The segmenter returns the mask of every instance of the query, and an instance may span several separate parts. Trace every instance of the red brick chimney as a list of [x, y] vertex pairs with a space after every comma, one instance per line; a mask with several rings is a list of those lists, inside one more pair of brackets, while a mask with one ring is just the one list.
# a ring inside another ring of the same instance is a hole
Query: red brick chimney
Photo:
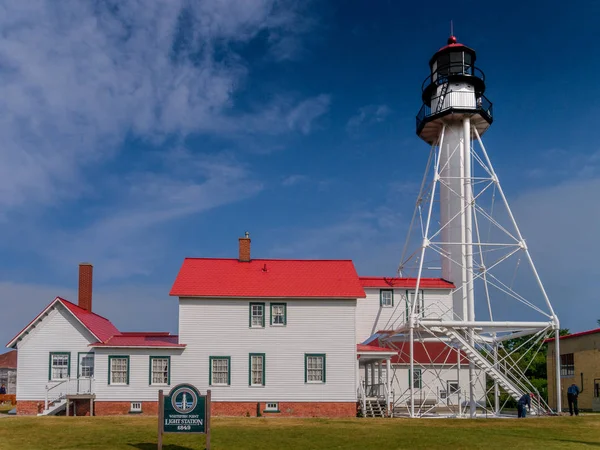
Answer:
[[92, 264], [88, 263], [80, 263], [79, 266], [79, 287], [78, 306], [92, 313], [92, 288], [93, 268]]
[[250, 262], [251, 258], [250, 252], [251, 244], [251, 240], [248, 232], [245, 232], [245, 237], [239, 239], [239, 262]]

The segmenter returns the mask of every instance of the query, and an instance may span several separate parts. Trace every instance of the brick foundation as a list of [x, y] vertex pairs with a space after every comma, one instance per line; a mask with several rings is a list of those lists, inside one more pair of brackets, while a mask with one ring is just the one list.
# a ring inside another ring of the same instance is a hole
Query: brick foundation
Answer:
[[214, 402], [212, 405], [212, 414], [215, 416], [246, 416], [257, 417], [257, 403], [261, 415], [266, 417], [270, 416], [277, 417], [325, 417], [329, 418], [340, 417], [356, 417], [356, 402], [279, 402], [279, 412], [265, 412], [266, 403], [262, 402]]
[[19, 400], [17, 403], [17, 415], [36, 415], [42, 412], [44, 407], [44, 400], [27, 401]]
[[[356, 417], [356, 402], [279, 402], [279, 412], [275, 413], [271, 412], [264, 412], [266, 406], [265, 402], [212, 402], [212, 416], [227, 416], [256, 417], [258, 410], [262, 416], [285, 417], [325, 417], [329, 418], [340, 417]], [[120, 415], [129, 414], [130, 408], [130, 402], [108, 402], [96, 401], [94, 406], [95, 410], [95, 415], [99, 416], [106, 415]], [[142, 402], [142, 411], [141, 415], [158, 415], [158, 402]]]
[[[94, 404], [94, 415], [98, 416], [113, 415], [121, 415], [130, 414], [131, 402], [107, 401], [96, 401]], [[158, 415], [158, 402], [142, 402], [142, 413], [133, 413], [131, 414], [144, 415]]]

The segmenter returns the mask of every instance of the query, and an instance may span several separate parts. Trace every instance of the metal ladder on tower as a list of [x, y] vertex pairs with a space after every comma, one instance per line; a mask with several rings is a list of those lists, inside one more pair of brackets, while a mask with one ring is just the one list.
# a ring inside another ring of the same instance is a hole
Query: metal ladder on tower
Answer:
[[440, 112], [444, 109], [444, 104], [447, 92], [448, 92], [449, 86], [450, 84], [451, 83], [447, 82], [442, 85], [442, 89], [440, 94], [438, 97], [438, 102], [437, 102], [435, 114], [439, 113]]
[[[525, 385], [521, 383], [518, 384], [509, 379], [506, 375], [496, 368], [493, 363], [488, 360], [473, 346], [467, 340], [460, 332], [447, 328], [442, 328], [442, 331], [452, 340], [456, 341], [463, 352], [480, 368], [485, 371], [487, 375], [495, 381], [514, 399], [518, 401], [524, 393], [528, 392]], [[536, 400], [532, 398], [532, 410], [537, 411], [541, 411], [545, 408]]]

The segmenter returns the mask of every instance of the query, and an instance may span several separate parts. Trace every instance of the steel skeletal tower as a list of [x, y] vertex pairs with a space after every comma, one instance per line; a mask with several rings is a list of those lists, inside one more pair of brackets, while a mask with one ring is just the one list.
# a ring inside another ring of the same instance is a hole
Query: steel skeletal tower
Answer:
[[[429, 378], [430, 389], [424, 394], [422, 388], [418, 395], [412, 382], [402, 401], [411, 417], [427, 415], [432, 403], [426, 399], [441, 391], [436, 382], [445, 389], [448, 385], [436, 363], [439, 359], [433, 354], [429, 365], [415, 360], [415, 346], [430, 341], [443, 342], [452, 349], [445, 352], [446, 358], [453, 358], [460, 374], [460, 368], [468, 365], [468, 386], [446, 410], [453, 416], [487, 414], [500, 415], [507, 398], [519, 399], [525, 393], [536, 393], [536, 388], [527, 381], [526, 351], [537, 352], [543, 347], [545, 338], [559, 334], [559, 321], [548, 298], [481, 138], [493, 122], [492, 104], [485, 96], [485, 74], [475, 65], [476, 53], [451, 36], [446, 45], [435, 53], [429, 62], [430, 72], [422, 86], [422, 107], [417, 116], [416, 126], [419, 137], [431, 145], [430, 157], [417, 201], [410, 232], [399, 269], [400, 276], [416, 276], [416, 288], [413, 294], [407, 294], [407, 308], [403, 319], [391, 321], [387, 329], [387, 340], [392, 344], [401, 342], [410, 359], [410, 375], [420, 366], [419, 377], [425, 379], [420, 370], [435, 372]], [[431, 269], [441, 271], [441, 276], [455, 285], [446, 309], [421, 298], [421, 281]], [[555, 409], [560, 412], [560, 366], [559, 339], [555, 339], [557, 404]], [[538, 395], [534, 395], [532, 410], [538, 413], [549, 412], [550, 408]]]

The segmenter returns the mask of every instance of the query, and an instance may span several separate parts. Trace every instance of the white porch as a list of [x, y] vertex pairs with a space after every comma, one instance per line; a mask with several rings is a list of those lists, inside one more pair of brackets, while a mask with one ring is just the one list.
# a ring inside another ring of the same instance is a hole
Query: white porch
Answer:
[[389, 349], [374, 346], [364, 345], [357, 345], [357, 366], [358, 374], [357, 378], [359, 385], [357, 388], [357, 397], [363, 417], [391, 417], [393, 399], [391, 387], [392, 374], [391, 369], [391, 358], [397, 355], [397, 352]]

